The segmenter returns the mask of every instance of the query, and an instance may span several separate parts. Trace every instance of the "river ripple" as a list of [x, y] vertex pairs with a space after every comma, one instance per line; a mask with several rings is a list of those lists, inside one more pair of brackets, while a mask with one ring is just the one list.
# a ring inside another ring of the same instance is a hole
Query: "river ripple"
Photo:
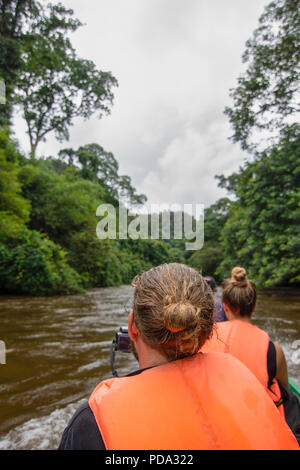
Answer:
[[[72, 415], [82, 401], [86, 400], [99, 381], [111, 376], [109, 357], [110, 344], [118, 327], [127, 324], [127, 316], [131, 306], [133, 289], [129, 286], [93, 289], [84, 295], [40, 298], [0, 296], [0, 337], [6, 344], [6, 365], [0, 365], [0, 449], [57, 449], [63, 431]], [[266, 330], [272, 339], [282, 345], [287, 358], [290, 377], [300, 385], [299, 363], [300, 355], [294, 347], [300, 339], [300, 292], [288, 290], [272, 290], [259, 293], [257, 310], [253, 319], [255, 324]], [[117, 353], [116, 358], [116, 366], [121, 376], [139, 367], [131, 354]]]

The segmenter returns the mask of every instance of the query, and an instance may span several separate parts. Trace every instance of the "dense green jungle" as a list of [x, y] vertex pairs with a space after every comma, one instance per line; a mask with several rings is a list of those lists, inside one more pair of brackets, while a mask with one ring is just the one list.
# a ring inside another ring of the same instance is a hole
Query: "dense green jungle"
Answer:
[[[52, 2], [47, 5], [35, 0], [13, 1], [0, 1], [0, 77], [5, 95], [0, 102], [0, 293], [41, 296], [80, 293], [91, 287], [130, 284], [135, 274], [167, 261], [185, 263], [208, 275], [213, 275], [219, 283], [229, 275], [233, 266], [240, 265], [246, 267], [249, 277], [262, 287], [300, 286], [300, 183], [299, 95], [299, 17], [296, 1], [273, 1], [260, 19], [260, 25], [246, 45], [243, 59], [247, 66], [235, 89], [231, 90], [232, 107], [224, 109], [233, 129], [232, 139], [246, 156], [243, 166], [230, 176], [216, 175], [219, 186], [227, 190], [228, 196], [218, 200], [204, 211], [204, 246], [199, 250], [185, 250], [185, 239], [121, 238], [111, 239], [99, 239], [95, 233], [99, 218], [95, 213], [100, 204], [111, 204], [119, 214], [120, 201], [130, 210], [131, 219], [147, 201], [146, 195], [138, 194], [129, 176], [119, 174], [118, 158], [101, 146], [101, 142], [92, 142], [76, 149], [64, 146], [57, 155], [40, 156], [37, 152], [39, 144], [53, 132], [60, 142], [67, 141], [73, 120], [78, 117], [87, 119], [96, 113], [104, 118], [113, 108], [113, 92], [118, 83], [113, 74], [99, 70], [93, 62], [79, 57], [71, 43], [72, 34], [81, 24], [71, 10]], [[22, 151], [12, 124], [15, 109], [21, 110], [27, 130], [31, 150], [27, 155]], [[274, 133], [262, 149], [255, 140], [256, 130]], [[175, 214], [170, 213], [172, 235]], [[272, 28], [276, 21], [277, 27], [275, 34]], [[160, 213], [160, 235], [162, 217]]]

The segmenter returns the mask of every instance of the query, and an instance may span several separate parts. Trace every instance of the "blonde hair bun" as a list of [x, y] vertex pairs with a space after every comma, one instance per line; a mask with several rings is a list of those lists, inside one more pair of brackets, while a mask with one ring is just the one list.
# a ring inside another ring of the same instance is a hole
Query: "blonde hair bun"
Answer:
[[245, 269], [241, 267], [235, 267], [232, 269], [231, 276], [232, 276], [231, 281], [233, 283], [236, 285], [240, 285], [242, 287], [247, 285], [247, 273]]
[[158, 266], [140, 274], [133, 282], [135, 288], [133, 302], [134, 321], [145, 342], [154, 349], [158, 350], [169, 360], [179, 359], [197, 353], [207, 339], [211, 336], [214, 324], [213, 320], [214, 300], [212, 291], [199, 272], [186, 265], [178, 263], [171, 263]]
[[199, 309], [193, 305], [188, 302], [177, 302], [173, 300], [168, 296], [167, 296], [163, 310], [163, 318], [166, 329], [173, 333], [175, 333], [189, 329], [194, 328], [198, 325], [199, 321]]

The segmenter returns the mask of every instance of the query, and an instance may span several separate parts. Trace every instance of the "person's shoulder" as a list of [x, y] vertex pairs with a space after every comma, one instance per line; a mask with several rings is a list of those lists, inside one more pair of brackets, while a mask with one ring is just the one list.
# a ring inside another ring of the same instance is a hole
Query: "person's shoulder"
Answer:
[[209, 361], [212, 361], [216, 370], [226, 370], [230, 377], [230, 372], [234, 373], [238, 376], [240, 374], [245, 376], [249, 375], [254, 377], [253, 373], [249, 371], [248, 367], [235, 356], [226, 352], [220, 351], [215, 352], [211, 351], [205, 354], [209, 357]]
[[105, 446], [93, 413], [89, 405], [88, 401], [81, 404], [72, 417], [62, 436], [60, 444], [58, 448], [60, 450], [104, 450]]
[[71, 418], [71, 419], [68, 424], [68, 427], [72, 426], [75, 423], [77, 423], [84, 418], [89, 415], [89, 411], [90, 409], [88, 401], [86, 401], [80, 405], [75, 412]]

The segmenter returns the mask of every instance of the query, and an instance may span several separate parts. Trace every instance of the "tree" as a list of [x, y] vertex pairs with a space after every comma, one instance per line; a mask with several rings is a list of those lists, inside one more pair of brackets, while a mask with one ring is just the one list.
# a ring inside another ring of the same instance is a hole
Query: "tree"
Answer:
[[15, 145], [8, 133], [1, 129], [0, 134], [0, 293], [12, 293], [38, 295], [82, 292], [82, 280], [79, 274], [67, 264], [65, 252], [45, 235], [28, 229], [27, 225], [30, 219], [30, 212], [32, 208], [29, 200], [24, 198], [21, 172], [25, 169], [20, 167], [21, 158]]
[[143, 194], [138, 194], [136, 193], [136, 189], [132, 186], [131, 179], [128, 175], [123, 175], [119, 177], [118, 188], [118, 197], [129, 204], [131, 206], [138, 205], [142, 205], [147, 201], [147, 197]]
[[26, 223], [29, 221], [30, 209], [30, 202], [23, 197], [22, 192], [22, 188], [19, 179], [18, 153], [12, 140], [7, 132], [0, 128], [0, 242], [8, 238], [12, 238], [18, 236], [24, 231]]
[[231, 202], [230, 198], [220, 198], [217, 202], [213, 204], [209, 207], [205, 209], [204, 214], [204, 237], [205, 243], [209, 242], [209, 243], [217, 245], [219, 242], [220, 236], [222, 236], [222, 230], [227, 220]]
[[234, 142], [240, 142], [243, 149], [252, 150], [257, 149], [260, 143], [270, 139], [273, 146], [278, 139], [285, 127], [298, 121], [300, 108], [300, 95], [299, 91], [300, 75], [300, 23], [299, 0], [275, 0], [268, 5], [259, 20], [260, 26], [254, 31], [253, 38], [247, 41], [243, 61], [248, 64], [246, 72], [238, 78], [238, 87], [231, 90], [231, 96], [233, 100], [233, 106], [225, 108], [225, 113], [229, 118], [234, 131], [232, 138]]
[[0, 294], [6, 293], [12, 293], [36, 295], [46, 295], [83, 293], [82, 280], [79, 274], [66, 263], [66, 253], [46, 236], [35, 231], [31, 231], [26, 229], [18, 239], [4, 244], [0, 242]]
[[68, 250], [71, 248], [73, 239], [76, 233], [83, 232], [92, 233], [96, 239], [96, 207], [104, 201], [103, 197], [105, 192], [101, 185], [81, 178], [79, 174], [66, 172], [63, 174], [58, 174], [48, 168], [47, 162], [40, 160], [36, 160], [31, 164], [27, 164], [20, 169], [19, 178], [22, 184], [23, 196], [31, 202], [31, 211], [29, 228], [33, 230], [41, 231], [47, 234], [54, 242], [59, 244]]
[[223, 259], [217, 270], [220, 277], [228, 277], [234, 264], [244, 265], [253, 279], [260, 285], [265, 287], [296, 284], [300, 282], [299, 259], [299, 240], [298, 233], [300, 200], [299, 185], [300, 168], [299, 163], [300, 139], [299, 113], [300, 53], [300, 20], [298, 0], [274, 0], [266, 8], [260, 19], [260, 26], [254, 31], [253, 38], [247, 42], [243, 59], [248, 65], [246, 71], [238, 80], [238, 86], [230, 92], [233, 99], [233, 107], [224, 109], [234, 129], [233, 142], [239, 142], [244, 150], [250, 151], [255, 157], [254, 161], [246, 163], [239, 171], [226, 178], [222, 175], [218, 176], [219, 185], [235, 195], [235, 200], [231, 203], [227, 221], [222, 231], [221, 246]]
[[233, 185], [225, 178], [221, 180], [220, 185], [233, 191], [237, 199], [231, 206], [228, 219], [223, 230], [221, 245], [223, 256], [223, 260], [219, 268], [219, 273], [223, 278], [229, 275], [233, 265], [240, 264], [246, 267], [250, 275], [260, 286], [288, 285], [300, 283], [300, 248], [299, 235], [300, 213], [300, 192], [299, 188], [300, 174], [300, 166], [299, 159], [300, 147], [299, 132], [300, 125], [295, 125], [287, 129], [279, 144], [261, 154], [255, 162], [249, 163], [231, 178]]
[[111, 152], [106, 152], [103, 147], [96, 143], [92, 143], [80, 147], [76, 150], [69, 148], [62, 149], [59, 153], [60, 158], [71, 166], [73, 165], [81, 168], [81, 174], [83, 178], [93, 181], [99, 181], [102, 185], [107, 187], [117, 197], [117, 189], [119, 176], [118, 173], [119, 166], [117, 161]]
[[78, 58], [66, 34], [70, 30], [75, 30], [79, 25], [79, 21], [68, 18], [72, 11], [66, 10], [60, 5], [53, 5], [49, 4], [43, 13], [31, 23], [31, 32], [23, 43], [22, 62], [13, 101], [22, 107], [30, 141], [31, 155], [35, 156], [37, 147], [47, 134], [54, 131], [58, 140], [69, 140], [69, 129], [75, 117], [82, 117], [87, 119], [94, 113], [99, 111], [100, 118], [103, 112], [108, 113], [113, 99], [111, 88], [117, 85], [117, 81], [110, 73], [97, 70], [95, 64], [91, 61]]
[[39, 11], [39, 2], [32, 0], [0, 0], [0, 77], [5, 82], [6, 92], [6, 102], [0, 106], [0, 125], [9, 125], [12, 112], [12, 103], [11, 98], [16, 78], [21, 65], [20, 57], [22, 48], [21, 45], [21, 40], [24, 36], [24, 30], [25, 22], [37, 16]]
[[188, 264], [198, 270], [204, 275], [214, 275], [218, 281], [220, 279], [216, 271], [223, 258], [222, 253], [221, 242], [223, 235], [223, 228], [228, 218], [230, 209], [232, 202], [227, 198], [222, 198], [204, 210], [204, 244], [203, 248], [192, 253], [188, 260]]
[[201, 250], [195, 251], [189, 259], [189, 266], [194, 268], [201, 272], [202, 275], [211, 275], [216, 276], [215, 272], [218, 266], [222, 260], [222, 254], [221, 249], [219, 245], [215, 246], [208, 245]]
[[32, 42], [36, 37], [35, 26], [45, 15], [45, 10], [49, 10], [48, 24], [52, 30], [61, 28], [64, 32], [73, 31], [78, 28], [81, 24], [78, 20], [72, 18], [73, 11], [62, 6], [61, 4], [45, 6], [37, 0], [0, 0], [0, 77], [5, 81], [6, 89], [6, 102], [4, 106], [1, 106], [0, 125], [9, 125], [13, 108], [13, 93], [15, 89], [17, 79], [22, 68], [22, 56], [28, 44]]
[[120, 198], [124, 204], [126, 202], [130, 205], [140, 205], [146, 202], [146, 196], [142, 194], [137, 194], [135, 189], [132, 185], [130, 177], [125, 175], [118, 175], [119, 165], [113, 154], [104, 150], [100, 145], [96, 143], [81, 146], [76, 150], [69, 148], [63, 149], [59, 152], [59, 156], [62, 161], [80, 168], [82, 177], [91, 181], [98, 182], [106, 189], [113, 202], [117, 202]]

